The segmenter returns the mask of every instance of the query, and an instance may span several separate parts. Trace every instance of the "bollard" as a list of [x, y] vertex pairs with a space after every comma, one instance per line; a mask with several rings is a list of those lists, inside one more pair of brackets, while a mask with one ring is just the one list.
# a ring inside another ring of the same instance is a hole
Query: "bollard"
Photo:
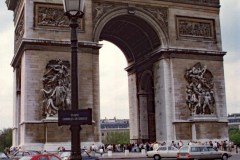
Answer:
[[91, 154], [94, 158], [95, 155], [95, 151], [92, 151]]
[[129, 154], [129, 150], [125, 150], [125, 156], [128, 156]]
[[109, 150], [108, 153], [108, 157], [112, 157], [112, 151]]
[[146, 154], [146, 150], [145, 149], [141, 149], [141, 154], [144, 155]]

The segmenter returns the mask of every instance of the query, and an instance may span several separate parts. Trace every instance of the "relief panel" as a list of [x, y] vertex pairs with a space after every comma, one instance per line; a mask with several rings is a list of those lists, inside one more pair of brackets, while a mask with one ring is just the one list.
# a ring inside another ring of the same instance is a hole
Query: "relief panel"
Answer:
[[[63, 5], [53, 4], [49, 4], [35, 3], [34, 9], [35, 8], [34, 22], [34, 26], [37, 28], [57, 29], [69, 29], [69, 21], [67, 17], [67, 16], [64, 15], [64, 12]], [[84, 18], [83, 19], [79, 19], [79, 28], [82, 32], [84, 29], [83, 20]]]
[[177, 38], [180, 39], [186, 39], [205, 41], [215, 41], [215, 29], [214, 20], [212, 19], [208, 19], [194, 18], [177, 16], [176, 18], [177, 28]]
[[15, 28], [15, 44], [14, 49], [16, 52], [16, 50], [19, 46], [22, 40], [24, 33], [24, 9], [23, 12], [22, 12], [17, 25]]

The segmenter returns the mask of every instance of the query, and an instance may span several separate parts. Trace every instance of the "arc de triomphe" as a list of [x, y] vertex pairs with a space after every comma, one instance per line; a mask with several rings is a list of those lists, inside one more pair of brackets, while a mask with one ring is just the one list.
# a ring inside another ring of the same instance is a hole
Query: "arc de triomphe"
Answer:
[[[83, 143], [94, 143], [101, 142], [100, 127], [99, 64], [99, 50], [102, 46], [100, 40], [106, 40], [112, 42], [122, 50], [128, 63], [125, 69], [128, 73], [130, 125], [130, 136], [131, 142], [167, 142], [183, 140], [205, 141], [210, 140], [228, 140], [228, 130], [223, 63], [223, 58], [225, 54], [222, 50], [219, 13], [220, 9], [219, 0], [90, 0], [85, 1], [85, 16], [79, 23], [78, 37], [79, 41], [78, 71], [79, 81], [79, 108], [92, 108], [93, 126], [82, 126], [81, 137]], [[56, 148], [60, 145], [70, 146], [70, 132], [68, 126], [57, 126], [57, 109], [67, 109], [71, 106], [69, 90], [71, 85], [69, 80], [70, 56], [70, 30], [68, 24], [68, 20], [63, 14], [62, 0], [6, 0], [7, 7], [14, 12], [15, 37], [14, 54], [11, 64], [14, 69], [14, 110], [13, 145], [26, 148], [45, 149]]]

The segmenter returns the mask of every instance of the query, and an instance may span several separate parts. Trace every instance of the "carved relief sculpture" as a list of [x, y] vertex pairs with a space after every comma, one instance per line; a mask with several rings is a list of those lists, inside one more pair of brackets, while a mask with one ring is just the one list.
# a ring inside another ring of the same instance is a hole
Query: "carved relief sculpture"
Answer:
[[[35, 27], [54, 28], [62, 28], [69, 29], [69, 21], [68, 19], [64, 14], [63, 6], [61, 5], [51, 4], [46, 4], [36, 3], [35, 6]], [[81, 20], [79, 25], [79, 29], [82, 30], [83, 30], [83, 21]]]
[[41, 90], [43, 95], [43, 116], [46, 117], [52, 117], [57, 115], [57, 110], [61, 109], [65, 110], [70, 109], [71, 102], [70, 77], [70, 72], [69, 67], [70, 69], [70, 65], [69, 61], [56, 60], [52, 60], [47, 64], [45, 73], [43, 76], [43, 89]]
[[181, 39], [196, 39], [209, 40], [213, 41], [215, 39], [214, 26], [214, 21], [209, 19], [192, 18], [184, 17], [177, 17], [177, 37]]
[[23, 34], [24, 36], [24, 13], [22, 13], [19, 20], [17, 25], [15, 29], [15, 52], [16, 50], [19, 46], [22, 40]]
[[187, 106], [192, 113], [192, 115], [199, 114], [213, 114], [215, 109], [215, 102], [213, 86], [214, 87], [213, 81], [213, 77], [211, 72], [207, 70], [207, 66], [202, 67], [201, 63], [197, 63], [191, 68], [186, 70], [186, 72], [184, 76], [188, 83], [186, 87], [186, 100]]

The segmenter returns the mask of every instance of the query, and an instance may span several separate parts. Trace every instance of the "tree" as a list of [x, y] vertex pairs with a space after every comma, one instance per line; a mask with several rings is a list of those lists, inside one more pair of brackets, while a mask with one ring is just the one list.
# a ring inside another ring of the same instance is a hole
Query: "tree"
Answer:
[[12, 144], [12, 129], [10, 128], [6, 128], [8, 129], [3, 129], [0, 133], [0, 151], [4, 151], [5, 148], [10, 148]]
[[129, 132], [111, 132], [109, 133], [108, 133], [106, 137], [103, 141], [104, 144], [129, 144], [130, 140], [129, 136], [130, 138]]
[[240, 145], [240, 129], [236, 128], [230, 128], [229, 131], [229, 137], [230, 141], [234, 142], [234, 144], [239, 145]]

